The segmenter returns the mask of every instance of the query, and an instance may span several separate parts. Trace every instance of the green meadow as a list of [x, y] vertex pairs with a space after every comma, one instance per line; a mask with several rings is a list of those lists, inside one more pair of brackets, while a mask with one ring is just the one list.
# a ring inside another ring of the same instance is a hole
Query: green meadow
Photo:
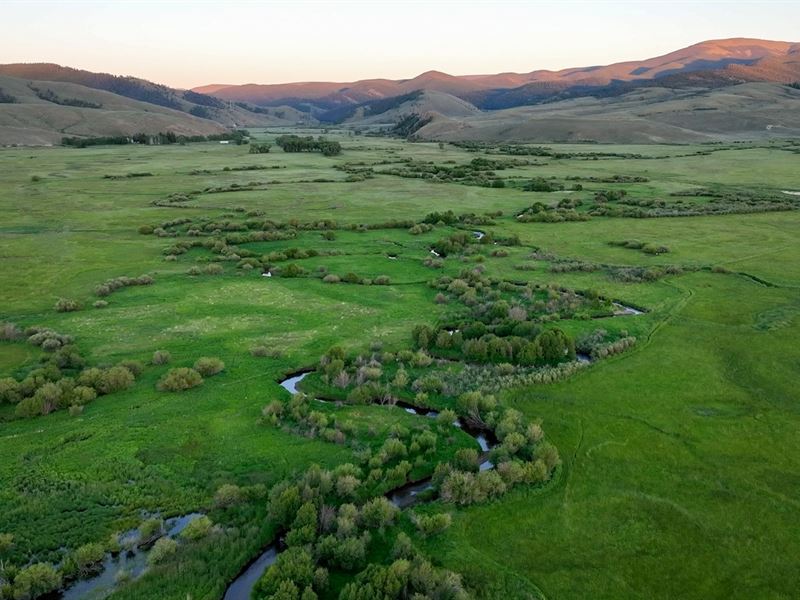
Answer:
[[[330, 469], [355, 461], [356, 451], [377, 451], [399, 428], [416, 432], [423, 417], [372, 403], [323, 404], [320, 412], [345, 424], [350, 446], [265, 422], [263, 407], [290, 397], [278, 383], [288, 374], [313, 367], [336, 345], [350, 358], [412, 349], [414, 326], [443, 324], [463, 307], [428, 282], [476, 269], [493, 283], [577, 291], [644, 310], [632, 316], [554, 314], [547, 323], [575, 338], [601, 328], [615, 338], [636, 337], [632, 348], [597, 360], [558, 381], [510, 385], [495, 392], [499, 405], [540, 423], [562, 460], [546, 484], [517, 486], [497, 498], [463, 507], [441, 498], [406, 511], [370, 552], [383, 562], [398, 531], [408, 532], [417, 551], [436, 566], [459, 573], [471, 598], [797, 598], [800, 561], [800, 210], [800, 198], [782, 193], [799, 189], [797, 145], [782, 143], [676, 146], [550, 145], [548, 156], [508, 156], [488, 147], [475, 149], [332, 132], [343, 148], [339, 156], [284, 152], [274, 145], [268, 154], [249, 154], [247, 145], [100, 146], [87, 148], [6, 148], [0, 152], [0, 321], [69, 334], [88, 367], [105, 367], [132, 360], [145, 366], [130, 388], [99, 396], [81, 409], [21, 418], [13, 403], [0, 404], [0, 533], [14, 536], [7, 548], [0, 544], [0, 598], [13, 598], [17, 571], [34, 562], [59, 564], [70, 551], [137, 527], [148, 516], [172, 517], [197, 512], [210, 515], [223, 541], [181, 542], [174, 556], [113, 587], [116, 598], [221, 598], [228, 584], [277, 534], [267, 508], [270, 487], [317, 464]], [[624, 189], [630, 199], [681, 202], [684, 211], [726, 203], [719, 213], [634, 218], [591, 214], [598, 192]], [[382, 173], [387, 167], [424, 163], [451, 168], [478, 159], [517, 161], [492, 171], [505, 187]], [[48, 354], [23, 338], [0, 341], [0, 376], [23, 380]], [[226, 368], [185, 392], [160, 391], [157, 384], [172, 368], [191, 367], [199, 357], [218, 357]], [[221, 249], [198, 245], [170, 254], [177, 244], [223, 239], [225, 223], [240, 225], [248, 219], [277, 223], [275, 239], [248, 239]], [[436, 450], [415, 461], [409, 480], [419, 480], [475, 442], [464, 432], [438, 432]], [[96, 286], [114, 278], [148, 274], [153, 284], [118, 288], [97, 308]], [[414, 528], [414, 514], [448, 512], [453, 525], [434, 536]], [[470, 244], [438, 260], [429, 250], [441, 239], [466, 234]], [[452, 223], [434, 220], [426, 231], [408, 231], [433, 211], [476, 217]], [[227, 483], [246, 491], [235, 508], [221, 507], [214, 495]], [[564, 184], [561, 192], [526, 191], [515, 183], [537, 178]], [[322, 597], [335, 598], [357, 571], [337, 570]], [[541, 214], [567, 214], [564, 220], [523, 222], [516, 216], [538, 202]], [[454, 393], [430, 392], [433, 407], [457, 407]], [[58, 312], [53, 308], [61, 297], [78, 302], [81, 310]], [[285, 131], [253, 131], [255, 141], [270, 142]], [[471, 361], [445, 361], [439, 367], [457, 373]], [[307, 224], [336, 220], [332, 236]], [[169, 364], [149, 364], [158, 350], [171, 353]], [[244, 267], [248, 256], [270, 263], [269, 267]], [[473, 230], [498, 241], [478, 245]], [[647, 244], [667, 249], [656, 254], [643, 251]]]

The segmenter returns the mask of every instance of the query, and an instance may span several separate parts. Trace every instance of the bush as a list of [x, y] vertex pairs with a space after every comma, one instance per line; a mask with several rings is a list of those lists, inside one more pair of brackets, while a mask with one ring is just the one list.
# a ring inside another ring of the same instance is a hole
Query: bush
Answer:
[[140, 376], [144, 370], [144, 366], [141, 361], [133, 360], [122, 360], [118, 366], [123, 367], [127, 369], [136, 377]]
[[74, 554], [70, 557], [74, 567], [81, 575], [85, 575], [91, 572], [96, 568], [98, 564], [102, 562], [105, 557], [105, 549], [102, 543], [90, 543], [79, 547], [75, 550]]
[[418, 515], [416, 518], [416, 524], [418, 529], [423, 536], [428, 536], [437, 534], [449, 528], [452, 522], [452, 516], [448, 513], [435, 513], [437, 514], [425, 515]]
[[452, 471], [444, 480], [441, 487], [441, 497], [444, 501], [463, 505], [467, 505], [476, 501], [476, 491], [475, 478], [472, 473], [457, 471]]
[[219, 275], [224, 272], [224, 268], [220, 264], [216, 263], [210, 263], [204, 267], [203, 272], [208, 275]]
[[80, 310], [81, 306], [77, 301], [69, 299], [64, 298], [60, 298], [55, 304], [54, 308], [58, 312], [72, 312]]
[[182, 391], [201, 385], [203, 383], [203, 379], [200, 373], [194, 369], [185, 367], [172, 369], [158, 381], [157, 388], [161, 391], [167, 391], [171, 392]]
[[252, 597], [257, 598], [263, 598], [300, 599], [300, 594], [298, 586], [305, 588], [312, 586], [314, 582], [315, 568], [314, 560], [307, 550], [301, 547], [292, 547], [279, 554], [273, 566], [268, 569], [255, 585]]
[[478, 471], [478, 452], [473, 448], [462, 448], [457, 451], [454, 458], [455, 467], [460, 470], [465, 471]]
[[334, 274], [328, 274], [323, 278], [323, 282], [328, 283], [338, 283], [341, 281], [340, 277]]
[[107, 307], [109, 303], [107, 301], [103, 300], [98, 300], [93, 303], [93, 307], [99, 309]]
[[176, 553], [178, 545], [176, 541], [168, 537], [164, 537], [157, 540], [147, 557], [147, 561], [149, 565], [154, 565], [160, 563], [166, 558]]
[[409, 559], [413, 557], [415, 553], [411, 538], [406, 533], [401, 531], [395, 540], [392, 550], [392, 556], [396, 559]]
[[207, 536], [214, 524], [208, 516], [203, 515], [191, 521], [180, 533], [180, 537], [188, 540], [195, 541]]
[[374, 285], [389, 285], [391, 282], [389, 277], [385, 275], [380, 275], [373, 280]]
[[655, 244], [646, 244], [642, 249], [642, 251], [648, 254], [655, 255], [667, 253], [669, 252], [669, 248], [666, 246]]
[[45, 563], [36, 563], [20, 570], [14, 580], [13, 593], [14, 600], [31, 600], [57, 590], [61, 585], [62, 581], [62, 577], [52, 565]]
[[19, 339], [22, 337], [23, 333], [16, 324], [9, 322], [4, 322], [0, 324], [0, 340], [9, 341], [14, 341]]
[[154, 365], [163, 365], [169, 363], [171, 359], [171, 355], [170, 352], [162, 350], [158, 350], [154, 352], [151, 362]]
[[366, 503], [362, 508], [360, 516], [361, 522], [365, 529], [372, 530], [376, 529], [382, 530], [387, 526], [392, 524], [398, 513], [399, 509], [392, 504], [384, 496], [379, 496]]
[[299, 265], [295, 263], [291, 263], [279, 269], [279, 273], [281, 277], [288, 277], [286, 278], [298, 277], [306, 274], [306, 271]]
[[151, 518], [142, 522], [139, 528], [141, 543], [147, 543], [160, 536], [163, 530], [163, 520], [156, 518]]
[[17, 404], [22, 398], [22, 391], [20, 387], [20, 383], [12, 377], [0, 378], [0, 403]]
[[97, 391], [92, 387], [79, 385], [72, 389], [72, 405], [82, 406], [94, 400], [97, 396]]
[[121, 366], [117, 366], [104, 370], [102, 375], [95, 388], [100, 394], [108, 394], [127, 389], [133, 385], [135, 378], [132, 372], [125, 367]]
[[213, 357], [202, 357], [196, 361], [194, 365], [194, 370], [198, 372], [203, 376], [207, 377], [215, 375], [223, 371], [225, 367], [224, 362], [217, 358]]
[[214, 501], [215, 506], [222, 508], [230, 507], [239, 503], [244, 499], [244, 495], [242, 489], [238, 486], [234, 484], [224, 484], [215, 492]]

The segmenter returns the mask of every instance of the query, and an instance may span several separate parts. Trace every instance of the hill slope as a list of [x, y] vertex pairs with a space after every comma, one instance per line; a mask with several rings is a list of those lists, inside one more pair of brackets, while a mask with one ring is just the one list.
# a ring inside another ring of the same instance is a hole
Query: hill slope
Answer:
[[586, 141], [636, 143], [709, 141], [731, 139], [800, 136], [800, 90], [782, 85], [766, 83], [747, 83], [723, 88], [678, 90], [654, 87], [629, 92], [615, 98], [582, 98], [484, 113], [461, 119], [437, 118], [415, 133], [419, 138], [453, 141], [460, 140], [538, 142], [567, 141]]
[[292, 125], [303, 119], [301, 114], [289, 107], [278, 107], [273, 110], [265, 110], [243, 103], [239, 104], [221, 100], [210, 95], [190, 90], [179, 90], [133, 77], [125, 77], [76, 69], [49, 63], [19, 63], [0, 65], [0, 75], [30, 80], [70, 83], [108, 92], [137, 101], [190, 114], [197, 117], [214, 121], [228, 128], [255, 126]]
[[27, 145], [56, 144], [65, 136], [107, 136], [165, 132], [170, 131], [183, 135], [208, 135], [226, 132], [226, 127], [216, 122], [199, 118], [186, 113], [127, 98], [108, 92], [69, 83], [32, 81], [0, 76], [0, 89], [5, 97], [15, 101], [0, 103], [0, 145], [20, 144]]
[[384, 99], [369, 101], [354, 106], [345, 106], [325, 112], [318, 117], [322, 122], [335, 123], [356, 123], [361, 126], [386, 125], [391, 125], [412, 114], [424, 116], [439, 116], [451, 118], [461, 118], [476, 115], [481, 112], [474, 105], [453, 95], [441, 92], [419, 90], [403, 95]]

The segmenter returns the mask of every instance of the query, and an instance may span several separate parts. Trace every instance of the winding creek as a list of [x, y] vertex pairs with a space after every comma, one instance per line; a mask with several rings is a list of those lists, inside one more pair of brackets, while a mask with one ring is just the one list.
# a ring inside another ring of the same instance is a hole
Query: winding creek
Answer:
[[[152, 543], [140, 544], [140, 533], [135, 529], [121, 535], [120, 544], [127, 548], [116, 554], [108, 554], [94, 576], [72, 582], [56, 597], [60, 600], [79, 600], [104, 598], [111, 594], [121, 578], [136, 579], [147, 570], [147, 559]], [[255, 585], [269, 566], [276, 562], [280, 549], [277, 542], [273, 542], [247, 564], [241, 572], [226, 588], [223, 600], [248, 600]], [[431, 476], [420, 480], [407, 483], [387, 492], [385, 496], [392, 504], [402, 510], [424, 500], [426, 492], [432, 488]], [[487, 457], [497, 441], [491, 432], [472, 428], [459, 417], [453, 422], [453, 426], [460, 428], [474, 438], [481, 451], [479, 469], [483, 471], [495, 467]], [[165, 520], [165, 536], [175, 538], [195, 519], [203, 513], [192, 513]], [[398, 400], [394, 405], [413, 415], [434, 419], [439, 415], [439, 411], [414, 405]], [[307, 370], [291, 374], [278, 383], [290, 394], [298, 393], [297, 385], [312, 371]], [[613, 301], [614, 316], [640, 315], [645, 311]], [[591, 362], [590, 356], [579, 354], [576, 359], [581, 362]], [[485, 234], [475, 231], [475, 236], [479, 239]], [[318, 402], [330, 402], [330, 400], [315, 398]]]
[[[278, 544], [272, 543], [247, 565], [241, 573], [228, 587], [223, 600], [248, 600], [255, 585], [267, 568], [275, 562], [279, 553]], [[431, 476], [417, 481], [409, 482], [388, 492], [384, 495], [390, 502], [401, 510], [412, 506], [425, 498], [424, 494], [432, 488]], [[497, 442], [491, 432], [472, 429], [459, 417], [453, 422], [453, 426], [461, 428], [475, 439], [481, 450], [479, 469], [483, 471], [495, 467], [487, 456]], [[436, 410], [415, 406], [403, 401], [398, 401], [393, 405], [384, 405], [388, 407], [396, 406], [411, 414], [418, 415], [428, 418], [436, 418], [439, 414]], [[307, 370], [292, 374], [278, 383], [290, 394], [298, 393], [297, 385], [313, 370]], [[644, 311], [613, 301], [614, 312], [613, 316], [643, 315]], [[577, 360], [588, 363], [592, 361], [588, 355], [578, 354]], [[478, 239], [482, 238], [484, 233], [475, 231], [474, 233]], [[330, 400], [315, 398], [316, 401], [328, 403]]]
[[[279, 553], [278, 544], [272, 543], [255, 558], [228, 587], [223, 600], [248, 600], [255, 585], [267, 568], [275, 562]], [[420, 499], [420, 495], [432, 488], [431, 476], [420, 480], [407, 483], [388, 492], [384, 495], [390, 502], [401, 510], [416, 504]], [[488, 453], [497, 442], [489, 432], [472, 429], [459, 417], [453, 424], [469, 434], [476, 440], [482, 452], [481, 457], [480, 470], [488, 470], [494, 466], [488, 459]], [[384, 405], [388, 407], [396, 406], [411, 414], [433, 419], [440, 415], [437, 411], [412, 405], [401, 400], [392, 405]], [[298, 392], [297, 386], [312, 370], [293, 374], [279, 383], [290, 395]], [[314, 398], [320, 402], [330, 402], [329, 400]]]
[[[88, 578], [75, 581], [66, 587], [57, 597], [61, 600], [81, 600], [105, 598], [113, 592], [120, 578], [136, 579], [147, 570], [147, 557], [154, 541], [140, 544], [141, 535], [136, 528], [127, 532], [120, 536], [120, 544], [124, 547], [129, 547], [116, 554], [107, 554], [96, 575]], [[191, 513], [165, 520], [165, 537], [175, 538], [193, 521], [202, 516], [202, 513]]]
[[614, 309], [613, 316], [631, 316], [644, 314], [644, 311], [630, 306], [624, 305], [618, 302], [611, 302]]

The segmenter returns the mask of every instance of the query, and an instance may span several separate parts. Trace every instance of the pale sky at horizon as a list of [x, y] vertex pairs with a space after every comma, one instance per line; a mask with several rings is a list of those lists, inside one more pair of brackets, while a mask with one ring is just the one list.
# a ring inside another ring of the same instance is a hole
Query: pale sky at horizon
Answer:
[[458, 75], [588, 66], [653, 57], [711, 38], [747, 37], [800, 42], [800, 0], [771, 0], [736, 2], [645, 1], [613, 2], [600, 1], [522, 2], [447, 1], [295, 2], [199, 1], [100, 1], [1, 0], [0, 62], [52, 62], [77, 68], [140, 77], [179, 88], [208, 84], [274, 83], [304, 81], [350, 81], [369, 78], [407, 79], [431, 69]]

